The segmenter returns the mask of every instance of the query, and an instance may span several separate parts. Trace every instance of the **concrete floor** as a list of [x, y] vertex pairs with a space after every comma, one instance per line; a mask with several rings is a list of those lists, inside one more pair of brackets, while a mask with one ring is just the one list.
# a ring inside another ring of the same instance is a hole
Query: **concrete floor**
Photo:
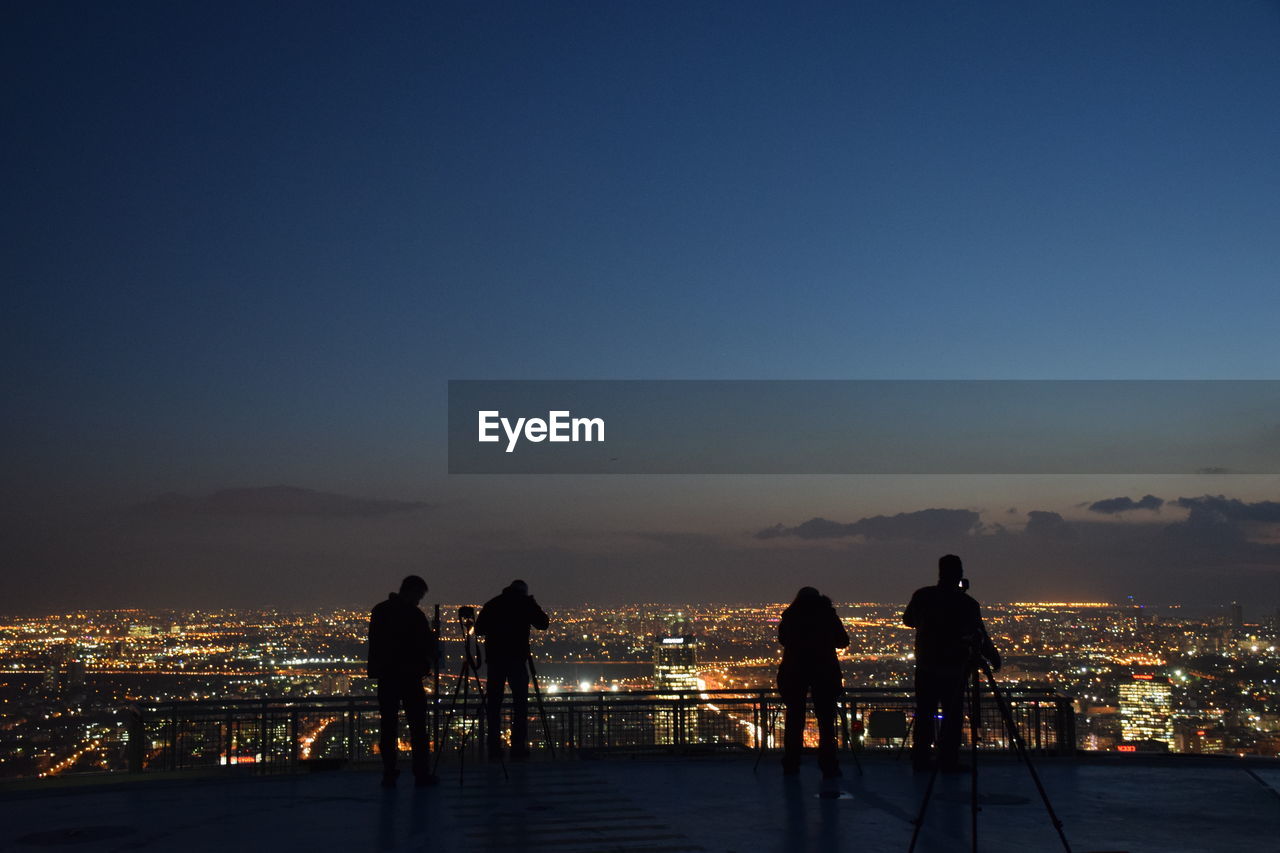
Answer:
[[[398, 790], [383, 792], [375, 770], [356, 770], [270, 777], [208, 778], [161, 777], [93, 786], [37, 785], [0, 794], [0, 850], [169, 851], [252, 853], [259, 851], [612, 851], [752, 853], [759, 851], [906, 851], [928, 777], [887, 759], [864, 760], [864, 776], [846, 761], [841, 800], [819, 800], [817, 772], [809, 765], [798, 779], [786, 780], [769, 760], [755, 773], [750, 757], [534, 762], [511, 767], [509, 781], [495, 765], [468, 765], [465, 785], [459, 786], [456, 763], [436, 789], [415, 790], [406, 773]], [[1046, 760], [1037, 765], [1074, 851], [1216, 851], [1280, 851], [1280, 769], [1169, 761], [1150, 765]], [[1063, 849], [1024, 767], [1002, 758], [982, 763], [979, 789], [985, 800], [979, 819], [979, 849], [986, 851], [1051, 851]], [[940, 776], [917, 850], [926, 853], [970, 850], [969, 776]]]

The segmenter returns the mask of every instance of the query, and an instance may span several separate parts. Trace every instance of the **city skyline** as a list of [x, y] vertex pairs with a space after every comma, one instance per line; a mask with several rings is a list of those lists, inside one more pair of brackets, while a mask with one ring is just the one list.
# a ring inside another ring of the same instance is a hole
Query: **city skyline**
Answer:
[[[282, 611], [267, 608], [211, 612], [129, 610], [8, 619], [0, 621], [0, 700], [10, 725], [0, 732], [0, 776], [44, 774], [165, 766], [173, 754], [160, 749], [139, 755], [128, 752], [131, 708], [200, 716], [212, 708], [220, 726], [233, 715], [266, 713], [267, 705], [309, 721], [296, 731], [302, 759], [350, 754], [347, 725], [335, 725], [342, 712], [371, 706], [373, 686], [365, 673], [367, 610]], [[1049, 703], [1023, 722], [1062, 750], [1061, 737], [1073, 736], [1069, 750], [1274, 755], [1280, 750], [1280, 690], [1275, 681], [1280, 613], [1248, 621], [1242, 604], [1206, 616], [1181, 608], [1098, 602], [994, 603], [986, 609], [986, 626], [1004, 660], [999, 681], [1020, 703]], [[779, 657], [778, 624], [787, 602], [728, 605], [631, 604], [620, 607], [547, 607], [551, 623], [532, 645], [547, 700], [573, 702], [585, 710], [606, 695], [620, 702], [687, 700], [685, 711], [617, 718], [614, 742], [673, 746], [686, 741], [757, 744], [749, 710], [741, 706], [772, 691]], [[837, 655], [851, 701], [864, 722], [875, 709], [899, 714], [912, 683], [914, 631], [901, 623], [901, 603], [836, 602], [851, 644]], [[194, 732], [186, 741], [193, 762], [234, 763], [268, 761], [253, 726], [240, 729], [240, 747], [228, 722], [223, 734]], [[463, 649], [454, 604], [441, 610], [440, 701], [450, 695]], [[863, 748], [894, 749], [872, 722]], [[983, 740], [1003, 749], [998, 728]], [[292, 737], [282, 728], [276, 735], [285, 744]]]

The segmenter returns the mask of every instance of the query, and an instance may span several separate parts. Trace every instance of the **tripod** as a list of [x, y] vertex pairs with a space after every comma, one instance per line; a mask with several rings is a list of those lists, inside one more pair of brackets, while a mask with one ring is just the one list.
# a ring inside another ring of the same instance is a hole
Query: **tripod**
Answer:
[[[756, 760], [753, 766], [753, 773], [757, 771], [766, 749], [774, 727], [774, 723], [779, 712], [770, 706], [765, 713], [766, 720], [761, 720], [763, 727], [757, 734], [758, 747]], [[765, 693], [760, 693], [762, 704]]]
[[[1026, 766], [1042, 800], [1049, 818], [1060, 839], [1066, 853], [1072, 853], [1062, 822], [1057, 816], [1031, 759], [1029, 752], [1013, 719], [1010, 707], [994, 678], [991, 666], [983, 656], [975, 650], [961, 676], [960, 690], [968, 683], [970, 703], [971, 791], [970, 802], [972, 851], [978, 853], [978, 814], [979, 810], [977, 746], [980, 728], [980, 674], [985, 674], [1010, 740], [1018, 757]], [[940, 767], [936, 761], [917, 815], [908, 853], [914, 853]]]
[[526, 661], [533, 686], [544, 735], [544, 741], [550, 751], [552, 760], [555, 760], [555, 747], [550, 735], [545, 708], [531, 651]]
[[[478, 668], [480, 656], [475, 635], [475, 608], [463, 605], [459, 610], [459, 627], [463, 634], [464, 648], [463, 657], [445, 720], [444, 734], [446, 738], [451, 727], [460, 695], [462, 696], [463, 721], [459, 746], [459, 784], [464, 784], [466, 741], [472, 722], [466, 718], [470, 704], [470, 686], [474, 678], [477, 696], [481, 701], [476, 712], [476, 724], [484, 712], [483, 700], [484, 692], [481, 687]], [[435, 763], [437, 767], [444, 750], [442, 745], [436, 754]], [[509, 779], [505, 762], [500, 758], [504, 779]]]

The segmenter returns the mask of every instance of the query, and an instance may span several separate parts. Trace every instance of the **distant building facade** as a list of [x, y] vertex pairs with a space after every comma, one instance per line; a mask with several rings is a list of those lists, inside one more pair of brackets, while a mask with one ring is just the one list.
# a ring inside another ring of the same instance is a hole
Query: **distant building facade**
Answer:
[[697, 717], [696, 696], [689, 698], [686, 692], [699, 690], [697, 659], [698, 641], [691, 635], [671, 636], [656, 636], [653, 647], [654, 669], [654, 684], [660, 699], [688, 701], [688, 706], [680, 709], [672, 707], [659, 710], [655, 717], [655, 743], [670, 744], [695, 741], [697, 734]]
[[1130, 680], [1120, 685], [1120, 712], [1122, 737], [1126, 742], [1157, 741], [1172, 746], [1174, 742], [1172, 718], [1172, 687], [1167, 677], [1150, 674], [1134, 674]]

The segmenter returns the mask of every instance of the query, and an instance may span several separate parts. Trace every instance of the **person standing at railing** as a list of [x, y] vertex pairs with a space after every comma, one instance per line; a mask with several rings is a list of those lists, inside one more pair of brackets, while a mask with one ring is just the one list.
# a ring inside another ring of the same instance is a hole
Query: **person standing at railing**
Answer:
[[482, 608], [476, 622], [476, 633], [485, 636], [485, 655], [487, 659], [486, 710], [488, 753], [491, 760], [501, 759], [501, 708], [505, 686], [510, 683], [512, 697], [512, 715], [511, 758], [516, 761], [528, 758], [528, 697], [530, 645], [530, 628], [545, 630], [549, 625], [548, 617], [528, 591], [528, 585], [522, 580], [515, 580], [499, 595], [488, 601]]
[[438, 665], [438, 642], [425, 614], [418, 606], [428, 589], [427, 581], [416, 575], [410, 575], [402, 581], [399, 592], [394, 592], [373, 608], [369, 625], [369, 649], [367, 674], [378, 682], [377, 693], [380, 715], [380, 752], [383, 765], [382, 786], [394, 787], [399, 774], [397, 767], [399, 733], [398, 722], [399, 708], [403, 706], [409, 730], [415, 783], [419, 788], [435, 784], [436, 779], [430, 770], [430, 747], [426, 725], [427, 702], [422, 679]]
[[825, 782], [829, 782], [841, 776], [837, 758], [836, 727], [836, 702], [843, 691], [842, 678], [836, 650], [850, 645], [848, 635], [829, 598], [814, 588], [806, 586], [800, 589], [794, 601], [783, 612], [779, 626], [779, 641], [784, 648], [777, 678], [780, 693], [785, 705], [785, 721], [783, 769], [785, 775], [797, 775], [800, 767], [806, 716], [806, 697], [811, 693], [819, 735], [819, 765]]
[[975, 670], [978, 655], [987, 660], [996, 671], [1001, 667], [1001, 658], [985, 631], [978, 602], [967, 594], [968, 579], [964, 578], [963, 565], [959, 556], [948, 554], [939, 559], [939, 578], [936, 585], [921, 588], [915, 592], [902, 617], [905, 625], [916, 628], [915, 651], [915, 675], [916, 705], [912, 756], [914, 769], [921, 772], [931, 769], [931, 752], [934, 740], [934, 716], [941, 705], [941, 725], [937, 737], [937, 763], [941, 772], [958, 772], [968, 769], [959, 762], [964, 693], [968, 676]]

